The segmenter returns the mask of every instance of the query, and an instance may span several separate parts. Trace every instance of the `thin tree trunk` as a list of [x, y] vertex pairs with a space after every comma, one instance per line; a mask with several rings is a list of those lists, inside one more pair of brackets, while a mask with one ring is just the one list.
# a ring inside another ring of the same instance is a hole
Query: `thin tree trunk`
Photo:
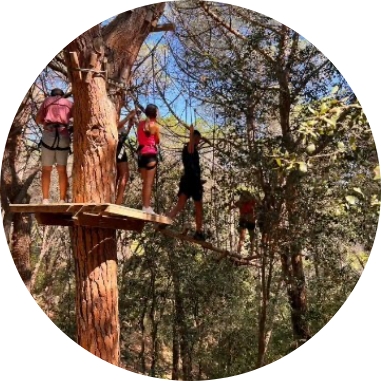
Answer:
[[172, 333], [173, 337], [172, 342], [172, 351], [173, 355], [172, 360], [172, 380], [178, 380], [179, 378], [179, 374], [180, 352], [179, 330], [179, 328], [176, 317], [176, 306], [174, 301], [173, 306], [173, 316], [175, 316], [172, 323]]
[[141, 347], [139, 355], [140, 360], [141, 364], [141, 371], [144, 375], [146, 373], [145, 354], [145, 330], [146, 332], [144, 321], [147, 308], [147, 298], [144, 298], [144, 305], [143, 310], [140, 316], [140, 321], [139, 323], [141, 331], [142, 338], [141, 339]]

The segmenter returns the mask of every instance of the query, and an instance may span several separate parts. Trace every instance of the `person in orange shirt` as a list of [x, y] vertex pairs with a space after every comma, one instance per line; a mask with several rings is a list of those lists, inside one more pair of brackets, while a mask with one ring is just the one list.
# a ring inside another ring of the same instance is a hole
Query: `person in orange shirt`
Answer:
[[249, 233], [250, 241], [250, 254], [253, 255], [254, 245], [254, 237], [256, 214], [256, 202], [254, 197], [247, 191], [240, 191], [240, 197], [238, 201], [234, 205], [234, 207], [238, 208], [240, 214], [238, 228], [239, 236], [239, 240], [237, 250], [238, 254], [241, 254], [242, 247], [246, 237], [246, 229]]

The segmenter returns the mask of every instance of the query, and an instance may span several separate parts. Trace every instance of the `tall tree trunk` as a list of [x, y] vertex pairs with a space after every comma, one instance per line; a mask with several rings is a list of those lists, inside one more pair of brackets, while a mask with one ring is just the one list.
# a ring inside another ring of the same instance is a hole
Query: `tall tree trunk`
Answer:
[[286, 280], [288, 297], [291, 309], [291, 316], [292, 326], [297, 346], [311, 338], [307, 317], [308, 308], [307, 301], [307, 290], [304, 272], [301, 251], [302, 253], [302, 246], [300, 242], [300, 226], [302, 226], [302, 221], [300, 221], [300, 210], [297, 203], [298, 197], [298, 172], [292, 172], [287, 179], [286, 190], [287, 197], [286, 204], [289, 228], [288, 229], [289, 245], [281, 255], [282, 268], [285, 281]]
[[[73, 247], [76, 269], [76, 288], [77, 334], [78, 342], [81, 346], [97, 356], [115, 365], [119, 365], [119, 337], [117, 267], [116, 231], [111, 229], [105, 229], [82, 227], [73, 227], [73, 234], [74, 243]], [[74, 140], [73, 189], [73, 201], [77, 203], [87, 202], [108, 203], [113, 203], [115, 196], [115, 156], [117, 129], [116, 124], [117, 120], [115, 109], [107, 97], [105, 80], [101, 77], [95, 77], [87, 83], [74, 74], [72, 83], [75, 102], [74, 113]], [[99, 33], [99, 28], [95, 27], [78, 38], [68, 47], [81, 58], [79, 62], [82, 68], [88, 67], [90, 54], [95, 53], [92, 49], [92, 42]], [[98, 58], [96, 70], [100, 70], [102, 56]], [[86, 73], [82, 73], [83, 80]]]
[[[124, 93], [119, 91], [112, 101], [108, 98], [105, 76], [101, 72], [106, 68], [102, 65], [107, 46], [111, 53], [109, 58], [110, 70], [109, 75], [128, 85], [132, 67], [142, 44], [151, 30], [150, 18], [147, 23], [147, 15], [151, 7], [143, 7], [133, 11], [126, 12], [116, 17], [103, 32], [99, 25], [92, 28], [70, 43], [65, 50], [65, 56], [67, 67], [71, 68], [72, 89], [75, 102], [74, 111], [74, 140], [73, 191], [73, 201], [79, 203], [85, 202], [114, 203], [115, 195], [117, 124], [120, 110], [124, 102]], [[76, 278], [77, 335], [79, 344], [90, 352], [115, 365], [119, 365], [119, 334], [116, 230], [81, 227], [74, 227], [73, 231]], [[155, 17], [159, 17], [164, 10], [165, 2], [155, 6]], [[82, 71], [91, 67], [92, 72]]]
[[[180, 271], [177, 261], [178, 259], [171, 256], [169, 257], [173, 281], [174, 297], [174, 329], [173, 327], [176, 350], [179, 346], [182, 366], [182, 380], [193, 380], [192, 371], [192, 362], [191, 345], [188, 336], [188, 329], [186, 323], [186, 314], [183, 300], [183, 296], [181, 292]], [[173, 358], [173, 366], [172, 377], [174, 373], [178, 373], [178, 358]], [[178, 357], [178, 352], [175, 353]]]

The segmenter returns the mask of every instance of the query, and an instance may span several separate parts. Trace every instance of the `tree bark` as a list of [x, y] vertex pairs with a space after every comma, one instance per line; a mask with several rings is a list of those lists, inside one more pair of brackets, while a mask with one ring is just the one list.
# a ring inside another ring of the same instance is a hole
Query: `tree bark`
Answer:
[[[120, 92], [111, 100], [108, 96], [103, 64], [106, 49], [112, 73], [127, 84], [128, 79], [140, 48], [151, 29], [151, 24], [145, 20], [149, 7], [143, 7], [136, 10], [123, 13], [115, 18], [103, 32], [99, 25], [85, 32], [66, 47], [65, 56], [67, 67], [71, 69], [72, 89], [75, 102], [74, 107], [74, 133], [73, 202], [115, 203], [115, 195], [117, 124], [120, 110], [124, 102], [124, 93]], [[117, 261], [116, 230], [108, 229], [73, 227], [73, 247], [76, 269], [76, 284], [77, 334], [79, 344], [93, 354], [115, 365], [119, 365], [119, 339], [120, 333], [118, 312]], [[166, 3], [155, 6], [160, 17]], [[91, 67], [91, 72], [84, 71]]]
[[[11, 254], [17, 269], [26, 287], [30, 290], [31, 270], [30, 266], [31, 220], [31, 215], [12, 214], [9, 210], [9, 203], [16, 203], [28, 202], [29, 198], [27, 191], [33, 180], [37, 172], [32, 173], [26, 181], [19, 177], [18, 169], [20, 166], [20, 157], [22, 157], [22, 146], [23, 148], [22, 134], [23, 130], [31, 115], [30, 99], [31, 89], [25, 97], [17, 112], [16, 116], [12, 124], [7, 140], [4, 153], [1, 176], [1, 203], [4, 211], [3, 222], [7, 240], [10, 244]], [[13, 230], [11, 228], [13, 222]]]
[[301, 344], [310, 339], [311, 336], [307, 319], [308, 306], [307, 303], [307, 290], [302, 259], [299, 229], [301, 225], [300, 216], [300, 211], [297, 204], [298, 194], [298, 176], [297, 172], [292, 172], [287, 180], [286, 189], [287, 196], [286, 205], [289, 226], [288, 233], [290, 242], [288, 246], [281, 255], [282, 270], [287, 287], [287, 292], [291, 310], [291, 318], [292, 326], [297, 345]]

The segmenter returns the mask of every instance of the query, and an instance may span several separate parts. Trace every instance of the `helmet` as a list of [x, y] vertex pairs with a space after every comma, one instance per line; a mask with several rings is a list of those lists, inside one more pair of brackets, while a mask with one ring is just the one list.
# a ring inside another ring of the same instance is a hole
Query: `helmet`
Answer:
[[64, 91], [62, 89], [58, 88], [54, 88], [51, 92], [51, 96], [59, 96], [63, 97], [64, 95]]

